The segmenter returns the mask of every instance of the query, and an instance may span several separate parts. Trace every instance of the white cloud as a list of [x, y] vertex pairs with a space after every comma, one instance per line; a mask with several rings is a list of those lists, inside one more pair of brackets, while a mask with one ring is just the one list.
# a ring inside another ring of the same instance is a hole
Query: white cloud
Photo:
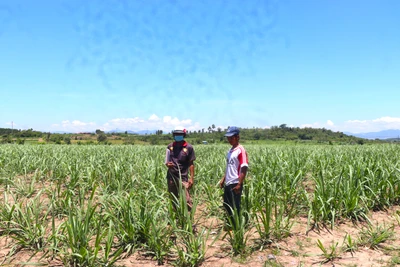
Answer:
[[96, 127], [96, 123], [92, 122], [83, 122], [78, 120], [68, 121], [70, 120], [65, 120], [60, 123], [62, 124], [54, 124], [51, 126], [52, 130], [57, 131], [76, 132], [81, 132], [94, 131]]
[[190, 119], [185, 119], [181, 120], [176, 117], [172, 118], [171, 116], [164, 116], [162, 119], [155, 114], [153, 114], [146, 120], [141, 119], [137, 117], [132, 119], [131, 118], [119, 119], [115, 119], [110, 121], [104, 125], [106, 129], [104, 130], [111, 130], [116, 129], [137, 131], [142, 130], [162, 130], [166, 132], [177, 129], [182, 129], [184, 128], [191, 131], [200, 129], [199, 123], [195, 123]]
[[156, 115], [154, 114], [149, 117], [149, 121], [158, 121], [161, 119]]
[[113, 119], [102, 125], [102, 130], [109, 131], [107, 130], [121, 129], [121, 127], [125, 128], [128, 130], [132, 127], [136, 125], [140, 125], [146, 122], [145, 120], [138, 117], [133, 117], [135, 118], [119, 118]]
[[395, 129], [400, 129], [400, 118], [392, 117], [382, 117], [377, 119], [365, 120], [348, 120], [342, 123], [336, 124], [329, 120], [325, 124], [321, 124], [315, 123], [307, 127], [313, 127], [320, 128], [324, 127], [331, 130], [336, 131], [356, 133], [376, 132], [384, 130]]
[[136, 131], [145, 130], [163, 130], [164, 132], [168, 132], [177, 129], [186, 129], [190, 131], [196, 131], [202, 128], [198, 122], [194, 122], [190, 119], [185, 119], [181, 120], [177, 117], [165, 116], [162, 118], [158, 117], [155, 113], [146, 120], [139, 117], [127, 118], [118, 118], [112, 119], [101, 125], [93, 122], [84, 122], [77, 120], [72, 121], [66, 120], [61, 122], [61, 124], [52, 124], [52, 131], [81, 132], [93, 132], [97, 129], [105, 131], [119, 130], [123, 131], [128, 130]]
[[327, 120], [326, 123], [319, 123], [319, 122], [304, 124], [300, 125], [300, 128], [325, 128], [330, 129], [334, 128], [334, 124], [331, 120]]
[[163, 123], [169, 125], [173, 125], [177, 126], [179, 123], [180, 125], [180, 123], [179, 119], [175, 117], [175, 118], [170, 117], [172, 116], [164, 116], [163, 121]]
[[314, 123], [310, 124], [304, 124], [300, 125], [300, 128], [323, 128], [320, 123]]
[[400, 118], [388, 117], [381, 117], [383, 118], [379, 118], [372, 121], [375, 123], [376, 121], [376, 123], [380, 123], [389, 124], [397, 125], [397, 128], [400, 124]]
[[[81, 132], [93, 132], [97, 129], [100, 129], [104, 131], [119, 130], [123, 131], [128, 130], [136, 131], [145, 130], [162, 130], [166, 133], [176, 129], [182, 129], [184, 128], [190, 131], [197, 131], [203, 128], [207, 131], [207, 130], [210, 125], [202, 125], [187, 118], [183, 119], [180, 119], [176, 117], [166, 116], [160, 117], [153, 113], [149, 118], [145, 119], [139, 117], [125, 118], [118, 118], [112, 119], [103, 124], [99, 124], [94, 122], [85, 122], [77, 120], [70, 121], [68, 120], [63, 121], [59, 124], [52, 124], [51, 131]], [[329, 119], [324, 123], [317, 122], [299, 125], [302, 128], [308, 127], [315, 128], [325, 128], [334, 131], [357, 133], [374, 132], [391, 129], [400, 129], [400, 118], [392, 117], [387, 117], [389, 116], [368, 120], [350, 120], [340, 123], [335, 123]], [[227, 127], [223, 126], [216, 126], [217, 129], [219, 127], [223, 130]], [[292, 125], [289, 127], [297, 127]]]
[[351, 120], [345, 121], [343, 126], [346, 130], [346, 131], [354, 133], [371, 132], [376, 132], [384, 130], [395, 129], [400, 129], [400, 118], [392, 117], [383, 117], [379, 118], [370, 120]]
[[6, 122], [5, 125], [7, 125], [11, 127], [17, 127], [18, 125], [16, 123], [12, 122]]

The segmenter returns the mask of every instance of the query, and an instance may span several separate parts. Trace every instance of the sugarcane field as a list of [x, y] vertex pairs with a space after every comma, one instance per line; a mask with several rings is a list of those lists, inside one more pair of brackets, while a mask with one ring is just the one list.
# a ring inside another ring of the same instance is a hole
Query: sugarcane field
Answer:
[[193, 145], [196, 152], [196, 174], [192, 191], [193, 207], [189, 212], [182, 193], [180, 199], [172, 199], [168, 195], [164, 164], [165, 146], [116, 145], [108, 146], [90, 145], [0, 145], [0, 266], [253, 266], [395, 266], [400, 264], [400, 183], [399, 146], [395, 144], [343, 145], [297, 145], [245, 144], [249, 159], [249, 171], [244, 183], [241, 212], [236, 217], [237, 228], [224, 229], [224, 212], [222, 208], [222, 191], [218, 186], [225, 169], [225, 155], [230, 146], [226, 144]]

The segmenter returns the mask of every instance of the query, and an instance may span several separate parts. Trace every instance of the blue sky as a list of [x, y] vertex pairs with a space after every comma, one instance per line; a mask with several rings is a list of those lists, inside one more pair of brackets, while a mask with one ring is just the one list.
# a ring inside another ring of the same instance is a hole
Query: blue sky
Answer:
[[243, 127], [269, 127], [284, 124], [289, 126], [325, 128], [340, 131], [358, 133], [400, 128], [400, 15], [400, 0], [352, 0], [214, 1], [177, 1], [158, 0], [94, 1], [60, 0], [56, 1], [2, 0], [0, 4], [0, 73], [1, 79], [0, 128], [9, 128], [75, 132], [101, 130], [152, 130], [161, 129], [167, 132], [177, 128], [196, 130], [214, 125], [223, 128], [232, 125]]

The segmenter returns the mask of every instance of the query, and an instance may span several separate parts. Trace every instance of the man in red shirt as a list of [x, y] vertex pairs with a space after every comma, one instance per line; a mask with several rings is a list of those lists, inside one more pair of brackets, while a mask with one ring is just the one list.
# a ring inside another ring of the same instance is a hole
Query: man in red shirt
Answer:
[[[179, 188], [181, 183], [182, 187], [185, 191], [187, 205], [190, 212], [192, 205], [192, 201], [190, 196], [189, 191], [193, 185], [195, 172], [194, 161], [196, 159], [194, 150], [191, 144], [190, 144], [184, 140], [186, 133], [186, 129], [182, 130], [176, 130], [172, 132], [173, 134], [174, 142], [170, 143], [167, 147], [166, 151], [165, 164], [168, 168], [167, 175], [168, 187], [168, 191], [177, 199], [179, 199]], [[174, 198], [172, 202], [176, 204]], [[190, 171], [190, 179], [188, 176]]]
[[220, 187], [224, 189], [224, 193], [223, 198], [224, 202], [223, 205], [228, 214], [231, 225], [235, 228], [235, 221], [234, 214], [240, 215], [240, 210], [241, 198], [243, 187], [243, 183], [245, 179], [247, 173], [248, 167], [248, 160], [247, 153], [242, 145], [239, 144], [240, 136], [240, 131], [238, 127], [232, 126], [226, 132], [225, 136], [232, 147], [228, 152], [226, 159], [227, 165], [225, 173], [223, 177], [220, 182]]

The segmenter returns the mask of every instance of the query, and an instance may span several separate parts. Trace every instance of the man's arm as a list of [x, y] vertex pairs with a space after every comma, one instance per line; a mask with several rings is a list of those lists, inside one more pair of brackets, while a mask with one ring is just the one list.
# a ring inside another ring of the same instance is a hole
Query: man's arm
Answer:
[[226, 174], [224, 174], [224, 175], [220, 181], [220, 188], [223, 188], [224, 186]]
[[190, 178], [188, 182], [188, 186], [189, 190], [193, 185], [194, 183], [194, 179], [195, 171], [194, 162], [192, 161], [191, 160], [189, 168], [190, 174]]
[[249, 166], [243, 166], [240, 171], [239, 178], [239, 182], [232, 190], [236, 192], [234, 193], [239, 193], [239, 192], [243, 185], [243, 183], [245, 179], [247, 173], [248, 167]]
[[165, 164], [168, 168], [170, 168], [174, 166], [173, 162], [170, 160], [170, 150], [168, 149], [166, 149]]
[[239, 184], [242, 185], [247, 174], [248, 166], [245, 166], [241, 167], [241, 169], [239, 177]]

